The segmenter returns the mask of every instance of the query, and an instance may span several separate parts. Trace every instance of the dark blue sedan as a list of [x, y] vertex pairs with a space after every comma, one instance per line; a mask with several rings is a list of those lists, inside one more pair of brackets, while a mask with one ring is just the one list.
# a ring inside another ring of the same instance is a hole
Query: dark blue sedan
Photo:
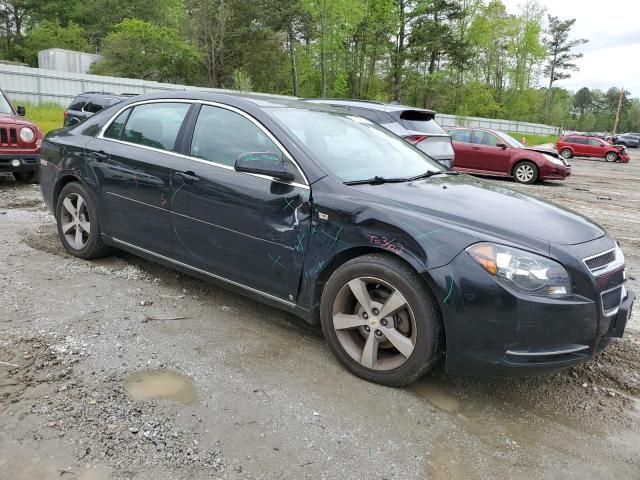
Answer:
[[622, 337], [635, 295], [625, 289], [625, 261], [619, 246], [597, 225], [583, 217], [525, 195], [447, 169], [405, 141], [364, 118], [327, 107], [284, 97], [169, 92], [134, 98], [104, 110], [78, 125], [49, 133], [42, 144], [41, 183], [43, 197], [56, 218], [61, 242], [70, 253], [85, 260], [105, 255], [113, 248], [126, 250], [205, 279], [219, 283], [296, 314], [311, 323], [320, 323], [332, 351], [351, 372], [372, 381], [397, 387], [415, 380], [444, 355], [447, 371], [458, 374], [519, 375], [553, 371], [592, 358], [615, 337]]

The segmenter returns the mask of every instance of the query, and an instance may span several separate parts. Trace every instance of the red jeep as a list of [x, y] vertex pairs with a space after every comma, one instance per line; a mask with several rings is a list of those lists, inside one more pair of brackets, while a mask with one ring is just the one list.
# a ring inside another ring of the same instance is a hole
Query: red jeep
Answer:
[[614, 145], [599, 138], [580, 135], [561, 136], [556, 145], [557, 150], [563, 158], [568, 159], [574, 156], [581, 157], [590, 157], [603, 158], [609, 162], [613, 162], [618, 161], [622, 163], [629, 163], [629, 156], [624, 145]]
[[39, 179], [39, 164], [40, 148], [44, 133], [36, 126], [24, 118], [26, 108], [19, 106], [15, 109], [4, 93], [0, 89], [0, 172], [12, 172], [17, 182], [30, 183]]

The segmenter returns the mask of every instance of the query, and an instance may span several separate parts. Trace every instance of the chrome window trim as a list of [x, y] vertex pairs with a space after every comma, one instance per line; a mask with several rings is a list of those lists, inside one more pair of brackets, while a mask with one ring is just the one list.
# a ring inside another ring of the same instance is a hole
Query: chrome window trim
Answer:
[[207, 105], [225, 109], [240, 115], [248, 120], [252, 123], [270, 139], [280, 150], [283, 154], [297, 169], [305, 183], [289, 182], [277, 178], [264, 175], [246, 172], [237, 172], [239, 173], [269, 180], [310, 190], [308, 179], [299, 165], [288, 151], [273, 134], [257, 120], [253, 117], [245, 112], [235, 107], [217, 102], [193, 99], [183, 99], [165, 98], [161, 99], [146, 100], [132, 103], [117, 110], [101, 129], [95, 138], [108, 141], [114, 142], [146, 149], [152, 151], [159, 152], [202, 163], [206, 165], [210, 165], [233, 171], [236, 169], [227, 165], [190, 156], [171, 151], [111, 138], [105, 137], [104, 134], [113, 121], [126, 109], [135, 107], [141, 105], [159, 103], [182, 103]]
[[[617, 246], [610, 249], [588, 257], [582, 259], [585, 266], [592, 276], [599, 277], [609, 273], [622, 267], [624, 267], [625, 263], [624, 256], [621, 249]], [[608, 254], [613, 251], [615, 252], [615, 259], [610, 263], [598, 268], [594, 269], [590, 269], [587, 263], [588, 260]]]
[[262, 291], [228, 279], [224, 277], [211, 273], [201, 269], [179, 261], [129, 243], [114, 237], [110, 237], [114, 242], [159, 258], [169, 262], [221, 281], [222, 281], [249, 291], [291, 307], [297, 307], [296, 303], [292, 302]]

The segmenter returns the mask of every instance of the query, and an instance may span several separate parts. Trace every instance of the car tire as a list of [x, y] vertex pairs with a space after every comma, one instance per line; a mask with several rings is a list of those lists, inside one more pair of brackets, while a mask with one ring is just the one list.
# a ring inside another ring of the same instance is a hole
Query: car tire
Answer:
[[573, 156], [573, 152], [568, 148], [564, 148], [559, 152], [562, 157], [566, 159], [571, 159]]
[[[329, 278], [321, 294], [320, 313], [322, 330], [332, 351], [341, 363], [353, 374], [369, 381], [392, 387], [399, 387], [414, 381], [431, 369], [439, 357], [440, 345], [441, 320], [436, 301], [424, 282], [412, 268], [400, 260], [389, 255], [376, 253], [362, 256], [349, 261], [337, 269]], [[383, 317], [386, 309], [392, 313]], [[370, 304], [364, 308], [363, 303]]]
[[607, 162], [614, 162], [619, 160], [619, 157], [617, 153], [615, 152], [608, 152], [604, 157]]
[[103, 243], [100, 230], [96, 205], [89, 191], [81, 183], [73, 182], [64, 186], [58, 197], [55, 211], [59, 237], [64, 247], [71, 255], [85, 259], [92, 259], [102, 257], [110, 253], [110, 248]]
[[515, 180], [519, 183], [527, 184], [531, 184], [535, 183], [538, 179], [539, 175], [539, 171], [537, 166], [533, 162], [529, 161], [521, 161], [514, 167], [513, 172], [513, 176]]
[[33, 171], [29, 172], [13, 172], [14, 177], [17, 182], [26, 184], [35, 183], [39, 183], [39, 172]]

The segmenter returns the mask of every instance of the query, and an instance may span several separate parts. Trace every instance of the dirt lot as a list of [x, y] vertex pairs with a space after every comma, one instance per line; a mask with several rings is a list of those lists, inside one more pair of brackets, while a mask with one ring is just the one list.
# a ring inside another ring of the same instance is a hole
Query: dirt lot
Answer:
[[[447, 376], [439, 369], [407, 389], [391, 389], [363, 382], [347, 373], [335, 362], [318, 331], [305, 326], [289, 315], [123, 253], [93, 263], [66, 256], [57, 239], [53, 219], [43, 207], [37, 186], [17, 186], [10, 177], [1, 177], [0, 188], [0, 477], [10, 479], [304, 479], [473, 479], [640, 478], [640, 308], [636, 312], [626, 336], [589, 364], [550, 377], [512, 380], [471, 379]], [[573, 159], [574, 174], [567, 182], [523, 187], [504, 181], [498, 182], [548, 199], [595, 219], [623, 244], [627, 256], [630, 288], [640, 291], [640, 152], [634, 150], [631, 164], [623, 165]]]

